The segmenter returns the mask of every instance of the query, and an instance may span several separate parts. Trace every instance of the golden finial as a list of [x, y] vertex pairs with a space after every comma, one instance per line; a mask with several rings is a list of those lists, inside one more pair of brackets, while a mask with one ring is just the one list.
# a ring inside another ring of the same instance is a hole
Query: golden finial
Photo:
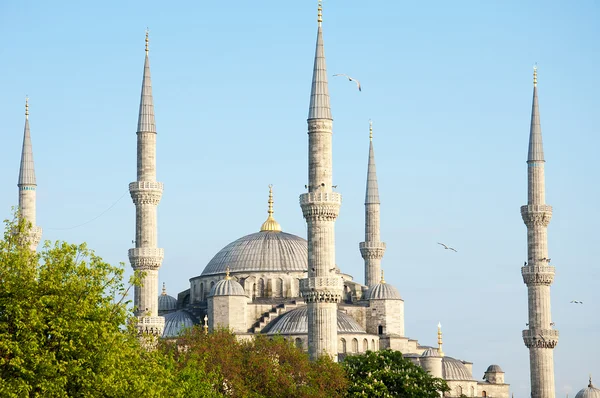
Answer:
[[319, 26], [321, 26], [322, 20], [322, 0], [318, 0], [318, 20]]
[[534, 87], [538, 86], [537, 85], [537, 63], [536, 63], [533, 68], [534, 72], [533, 73], [533, 79]]
[[268, 216], [267, 220], [262, 224], [260, 231], [274, 231], [279, 232], [281, 231], [281, 227], [276, 221], [273, 217], [273, 193], [272, 189], [273, 185], [269, 185]]
[[208, 334], [208, 317], [206, 314], [203, 319], [204, 321], [203, 330], [204, 328], [204, 333], [205, 335]]
[[385, 284], [384, 275], [384, 271], [385, 270], [381, 269], [381, 283], [384, 284]]
[[443, 357], [444, 355], [442, 348], [443, 343], [442, 341], [442, 337], [441, 322], [439, 322], [438, 325], [438, 351], [439, 355]]
[[28, 119], [29, 113], [28, 107], [29, 109], [28, 101], [28, 97], [26, 96], [25, 113], [26, 119]]
[[165, 282], [163, 282], [162, 291], [162, 295], [167, 295], [166, 289]]
[[230, 269], [228, 265], [226, 268], [226, 273], [225, 280], [229, 280], [231, 279], [230, 274]]
[[369, 133], [370, 141], [372, 141], [373, 137], [373, 125], [372, 120], [369, 119], [369, 127], [370, 125], [369, 129], [370, 135]]
[[145, 43], [145, 51], [147, 55], [149, 51], [149, 30], [150, 29], [146, 28]]

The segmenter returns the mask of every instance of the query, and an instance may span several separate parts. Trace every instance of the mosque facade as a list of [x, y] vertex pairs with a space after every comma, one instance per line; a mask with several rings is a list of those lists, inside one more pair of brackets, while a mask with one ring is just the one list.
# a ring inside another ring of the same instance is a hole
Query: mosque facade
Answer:
[[[204, 323], [209, 332], [219, 328], [229, 328], [241, 338], [251, 338], [258, 334], [283, 336], [315, 358], [324, 354], [341, 361], [345, 356], [383, 349], [396, 350], [434, 376], [446, 380], [451, 390], [446, 396], [490, 397], [509, 398], [509, 389], [503, 369], [497, 364], [489, 365], [481, 381], [473, 377], [472, 362], [444, 355], [441, 326], [438, 325], [438, 347], [423, 345], [405, 334], [404, 301], [398, 290], [384, 279], [381, 263], [386, 247], [380, 236], [380, 207], [372, 124], [370, 130], [365, 199], [365, 238], [358, 248], [364, 262], [364, 285], [338, 267], [335, 261], [335, 223], [342, 201], [332, 182], [332, 119], [328, 92], [321, 10], [319, 5], [318, 27], [308, 119], [309, 157], [308, 161], [309, 183], [299, 200], [307, 225], [307, 239], [285, 232], [275, 219], [273, 186], [269, 187], [267, 218], [258, 231], [234, 240], [216, 253], [200, 274], [189, 277], [190, 287], [173, 297], [167, 294], [165, 286], [158, 295], [158, 273], [164, 254], [158, 246], [156, 214], [163, 188], [162, 183], [156, 181], [156, 135], [147, 36], [142, 88], [137, 133], [137, 180], [128, 186], [136, 209], [136, 246], [128, 251], [132, 269], [145, 271], [143, 285], [135, 288], [134, 299], [139, 331], [169, 338], [177, 337], [185, 328]], [[552, 350], [558, 341], [558, 332], [551, 327], [549, 288], [554, 276], [554, 268], [549, 265], [546, 228], [550, 220], [552, 208], [544, 203], [544, 162], [537, 96], [537, 76], [534, 76], [534, 90], [528, 161], [528, 203], [520, 209], [528, 231], [528, 261], [521, 271], [529, 293], [529, 329], [523, 331], [523, 339], [530, 352], [532, 398], [550, 398], [555, 396]], [[19, 216], [31, 223], [29, 242], [32, 250], [36, 250], [42, 231], [36, 224], [36, 185], [29, 121], [29, 109], [26, 103], [26, 116], [19, 179]], [[577, 398], [600, 397], [600, 391], [593, 386], [590, 378], [589, 386], [578, 393]]]

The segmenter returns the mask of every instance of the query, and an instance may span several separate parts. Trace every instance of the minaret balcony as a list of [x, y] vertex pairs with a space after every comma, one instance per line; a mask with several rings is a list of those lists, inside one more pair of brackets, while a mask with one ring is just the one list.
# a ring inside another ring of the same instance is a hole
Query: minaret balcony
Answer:
[[163, 332], [165, 323], [165, 318], [161, 316], [150, 317], [148, 316], [137, 316], [137, 323], [136, 327], [139, 333], [142, 334], [156, 335], [160, 336]]
[[128, 254], [130, 262], [132, 266], [135, 270], [158, 270], [162, 264], [164, 256], [164, 249], [160, 248], [143, 247], [141, 248], [135, 248], [129, 249]]
[[527, 329], [523, 330], [522, 334], [524, 342], [527, 348], [548, 348], [552, 349], [556, 346], [558, 342], [559, 334], [558, 330], [550, 329]]
[[367, 241], [365, 242], [359, 242], [359, 249], [363, 259], [379, 259], [383, 257], [387, 245], [383, 242], [379, 242]]
[[309, 192], [300, 195], [300, 199], [299, 199], [303, 214], [306, 219], [312, 219], [328, 221], [333, 221], [337, 218], [341, 204], [342, 199], [341, 194], [334, 192]]
[[339, 276], [333, 276], [329, 277], [310, 277], [300, 280], [300, 292], [306, 303], [313, 302], [333, 302], [338, 303], [342, 301], [343, 279]]
[[129, 188], [130, 194], [135, 205], [146, 204], [158, 205], [162, 196], [163, 188], [163, 183], [152, 181], [136, 181], [129, 184]]
[[552, 216], [552, 206], [544, 204], [542, 205], [527, 205], [521, 206], [521, 212], [522, 218], [527, 227], [532, 227], [541, 226], [546, 227], [548, 226]]
[[547, 266], [533, 265], [531, 266], [525, 266], [521, 268], [522, 276], [525, 284], [530, 285], [551, 285], [553, 281], [555, 274], [555, 266]]

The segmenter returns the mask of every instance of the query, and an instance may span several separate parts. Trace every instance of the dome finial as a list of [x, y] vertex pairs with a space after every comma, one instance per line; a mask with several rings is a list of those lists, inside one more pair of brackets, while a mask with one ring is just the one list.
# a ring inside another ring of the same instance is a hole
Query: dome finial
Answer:
[[381, 269], [381, 283], [384, 284], [385, 284], [384, 275], [384, 271], [385, 270]]
[[29, 113], [28, 97], [26, 94], [25, 114], [27, 120], [28, 119]]
[[146, 28], [145, 35], [145, 51], [148, 56], [149, 50], [149, 30], [150, 29]]
[[266, 221], [262, 225], [260, 231], [272, 231], [281, 232], [281, 226], [277, 223], [273, 217], [273, 193], [272, 189], [273, 185], [271, 183], [269, 186], [268, 217]]
[[203, 330], [204, 328], [204, 334], [208, 334], [208, 317], [206, 314], [203, 319], [204, 321]]
[[589, 383], [588, 387], [593, 388], [592, 380], [592, 376], [590, 372], [589, 379]]
[[225, 280], [229, 280], [231, 279], [230, 274], [230, 269], [228, 265], [226, 268], [226, 273]]
[[165, 282], [163, 282], [162, 291], [162, 295], [167, 295]]
[[371, 119], [369, 119], [369, 134], [370, 132], [369, 136], [371, 142], [373, 138], [373, 124]]
[[535, 88], [537, 85], [537, 64], [536, 62], [533, 68], [533, 82]]
[[321, 26], [322, 20], [322, 0], [318, 0], [318, 22], [319, 26]]
[[442, 348], [443, 343], [442, 341], [442, 337], [441, 322], [439, 322], [438, 325], [438, 352], [443, 358], [444, 354]]

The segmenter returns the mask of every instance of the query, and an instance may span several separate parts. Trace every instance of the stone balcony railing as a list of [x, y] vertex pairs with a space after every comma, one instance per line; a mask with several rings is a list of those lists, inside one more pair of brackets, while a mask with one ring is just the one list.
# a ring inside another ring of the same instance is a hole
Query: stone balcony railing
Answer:
[[555, 273], [555, 266], [536, 266], [527, 266], [521, 267], [521, 271], [523, 279], [525, 284], [540, 285], [550, 285], [553, 281]]
[[129, 188], [130, 192], [134, 191], [151, 190], [157, 190], [162, 192], [164, 187], [164, 184], [160, 182], [152, 181], [136, 181], [129, 184]]

